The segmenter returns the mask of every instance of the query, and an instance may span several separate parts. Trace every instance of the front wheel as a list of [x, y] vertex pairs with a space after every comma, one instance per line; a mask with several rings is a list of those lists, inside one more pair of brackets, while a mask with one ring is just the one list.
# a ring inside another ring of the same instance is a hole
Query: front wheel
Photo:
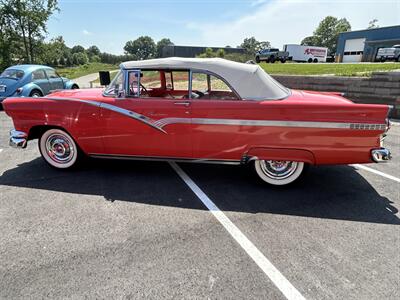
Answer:
[[255, 57], [256, 63], [260, 63], [260, 61], [261, 61], [259, 56], [257, 56]]
[[263, 181], [272, 185], [286, 185], [291, 183], [298, 179], [302, 174], [304, 170], [304, 162], [285, 161], [265, 160], [255, 160], [255, 170], [258, 175]]
[[75, 142], [69, 134], [62, 130], [58, 129], [49, 129], [40, 137], [39, 144], [39, 149], [42, 156], [45, 161], [51, 166], [58, 169], [65, 169], [73, 167], [76, 163], [78, 159], [78, 148]]

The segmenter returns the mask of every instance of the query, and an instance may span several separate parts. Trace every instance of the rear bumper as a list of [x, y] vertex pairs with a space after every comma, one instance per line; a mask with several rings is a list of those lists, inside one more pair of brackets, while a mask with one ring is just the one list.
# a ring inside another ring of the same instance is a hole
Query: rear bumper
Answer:
[[23, 149], [27, 147], [27, 140], [28, 134], [24, 132], [15, 130], [11, 130], [10, 132], [9, 145], [14, 148], [19, 148]]
[[377, 163], [386, 162], [390, 160], [391, 160], [392, 157], [390, 152], [388, 149], [384, 148], [377, 148], [379, 149], [375, 149], [371, 150], [371, 157], [373, 161]]

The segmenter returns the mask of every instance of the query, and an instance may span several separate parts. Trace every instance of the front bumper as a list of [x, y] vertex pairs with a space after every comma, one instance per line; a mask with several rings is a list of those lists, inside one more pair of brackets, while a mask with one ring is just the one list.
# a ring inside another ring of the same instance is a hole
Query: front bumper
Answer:
[[27, 140], [28, 134], [24, 132], [15, 130], [11, 130], [10, 133], [9, 145], [14, 148], [21, 148], [23, 149], [27, 147]]
[[375, 149], [371, 150], [371, 157], [373, 161], [377, 163], [386, 162], [390, 160], [391, 160], [392, 157], [390, 152], [388, 149], [384, 148], [377, 148], [379, 149]]

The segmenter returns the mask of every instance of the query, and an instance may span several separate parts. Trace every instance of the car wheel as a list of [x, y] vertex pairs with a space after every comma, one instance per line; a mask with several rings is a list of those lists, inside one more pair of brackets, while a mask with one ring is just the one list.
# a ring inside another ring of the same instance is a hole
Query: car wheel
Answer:
[[286, 185], [292, 183], [302, 175], [304, 168], [304, 162], [285, 161], [265, 160], [255, 160], [255, 170], [258, 175], [263, 181], [272, 185]]
[[397, 62], [400, 62], [400, 54], [397, 58]]
[[42, 156], [45, 161], [51, 166], [58, 169], [65, 169], [73, 167], [76, 163], [78, 159], [79, 150], [75, 142], [71, 136], [63, 130], [57, 129], [49, 129], [40, 137], [39, 144], [39, 149]]
[[271, 63], [275, 63], [275, 59], [276, 60], [274, 56], [271, 56], [270, 61]]
[[70, 88], [73, 89], [79, 89], [79, 86], [75, 84]]
[[257, 63], [260, 63], [260, 57], [258, 56], [256, 56], [255, 59]]
[[286, 61], [286, 59], [281, 59], [281, 61], [280, 59], [281, 63], [285, 63]]
[[32, 92], [31, 90], [30, 97], [36, 97], [34, 98], [41, 97], [43, 96], [41, 92], [38, 90], [33, 90]]
[[383, 63], [387, 60], [385, 59], [387, 58], [381, 57], [380, 61]]
[[314, 58], [313, 62], [316, 63], [318, 63], [318, 59]]
[[312, 63], [312, 58], [309, 58], [308, 61], [308, 63]]

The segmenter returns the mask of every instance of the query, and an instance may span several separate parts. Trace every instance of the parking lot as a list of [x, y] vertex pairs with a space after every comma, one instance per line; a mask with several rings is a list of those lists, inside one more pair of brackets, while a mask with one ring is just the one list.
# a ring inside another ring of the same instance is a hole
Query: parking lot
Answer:
[[400, 126], [393, 126], [385, 143], [395, 156], [390, 163], [366, 166], [384, 173], [375, 173], [357, 166], [331, 166], [311, 167], [307, 175], [301, 182], [281, 189], [265, 185], [246, 167], [199, 164], [177, 164], [130, 161], [92, 160], [81, 168], [73, 171], [52, 170], [40, 158], [36, 142], [30, 142], [26, 150], [9, 149], [7, 135], [13, 124], [4, 112], [0, 113], [0, 298], [42, 298], [211, 299], [354, 299], [400, 299], [400, 222], [398, 210], [400, 206]]

